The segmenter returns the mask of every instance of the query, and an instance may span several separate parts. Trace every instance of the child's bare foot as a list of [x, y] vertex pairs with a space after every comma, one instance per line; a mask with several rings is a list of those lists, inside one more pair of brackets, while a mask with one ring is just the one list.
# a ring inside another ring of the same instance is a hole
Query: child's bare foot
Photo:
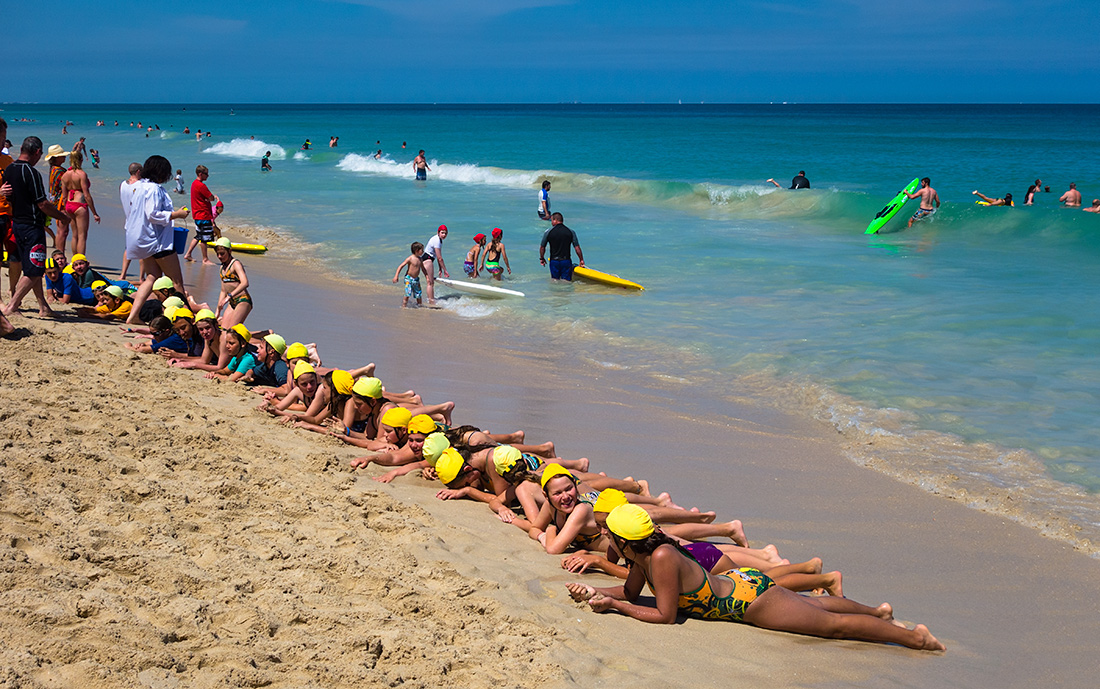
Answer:
[[578, 471], [582, 472], [587, 473], [589, 468], [590, 462], [588, 458], [583, 457], [576, 460], [578, 463]]
[[6, 337], [11, 334], [15, 331], [15, 327], [7, 319], [7, 318], [0, 314], [0, 337]]
[[812, 571], [808, 573], [816, 574], [820, 574], [822, 572], [823, 562], [820, 557], [815, 557], [808, 561], [807, 561]]
[[455, 403], [452, 401], [448, 401], [443, 403], [441, 412], [444, 418], [444, 422], [448, 425], [452, 425], [451, 413], [452, 413], [455, 407]]
[[761, 550], [768, 555], [767, 556], [768, 561], [779, 564], [783, 561], [779, 554], [777, 548], [774, 544], [768, 544]]
[[639, 495], [648, 497], [652, 497], [649, 486], [648, 481], [644, 480], [639, 480], [635, 481], [639, 484]]
[[190, 255], [186, 255], [185, 257], [184, 255], [184, 260], [188, 262], [193, 262], [194, 260]]
[[888, 621], [894, 621], [893, 610], [892, 605], [888, 603], [883, 603], [875, 608], [876, 615], [882, 619]]
[[834, 571], [826, 574], [827, 580], [824, 588], [830, 596], [843, 597], [842, 574], [840, 571]]
[[203, 265], [215, 265], [213, 262], [207, 259], [203, 259], [202, 264]]
[[38, 315], [41, 318], [49, 318], [53, 319], [57, 318], [57, 313], [51, 309], [47, 306], [44, 305], [40, 307]]
[[[729, 538], [736, 544], [742, 547], [748, 547], [748, 541], [741, 520], [732, 520], [732, 521], [722, 524], [724, 535]], [[779, 560], [777, 550], [774, 554], [775, 560]], [[770, 547], [775, 550], [774, 546], [769, 546], [764, 548], [765, 552]], [[694, 507], [692, 511], [697, 511]]]
[[946, 651], [946, 646], [933, 636], [926, 626], [922, 624], [919, 624], [914, 627], [913, 631], [919, 634], [923, 643], [922, 650], [937, 651]]

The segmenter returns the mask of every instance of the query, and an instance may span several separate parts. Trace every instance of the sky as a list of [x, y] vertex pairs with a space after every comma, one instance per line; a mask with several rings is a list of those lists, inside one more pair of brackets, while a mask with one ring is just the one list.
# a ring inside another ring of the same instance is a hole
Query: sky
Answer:
[[8, 102], [74, 103], [266, 103], [366, 103], [749, 102], [850, 103], [873, 102], [1041, 102], [1100, 103], [1100, 10], [1097, 0], [801, 0], [677, 0], [296, 0], [189, 0], [185, 2], [33, 0], [5, 0], [3, 10], [8, 61], [0, 100]]

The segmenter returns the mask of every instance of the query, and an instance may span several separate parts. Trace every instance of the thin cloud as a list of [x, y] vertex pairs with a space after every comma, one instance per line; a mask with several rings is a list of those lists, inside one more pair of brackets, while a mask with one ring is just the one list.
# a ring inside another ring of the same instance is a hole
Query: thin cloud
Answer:
[[449, 0], [330, 0], [335, 2], [372, 7], [394, 15], [416, 20], [451, 21], [458, 19], [481, 20], [503, 16], [517, 11], [545, 7], [551, 7], [576, 4], [576, 0], [468, 0], [459, 2]]

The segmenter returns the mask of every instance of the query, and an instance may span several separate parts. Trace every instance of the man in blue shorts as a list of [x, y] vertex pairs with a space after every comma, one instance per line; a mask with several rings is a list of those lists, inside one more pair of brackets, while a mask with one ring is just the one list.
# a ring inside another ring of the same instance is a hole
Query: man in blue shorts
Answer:
[[911, 199], [920, 198], [920, 206], [916, 213], [910, 218], [907, 227], [911, 227], [915, 221], [923, 219], [935, 213], [936, 208], [940, 207], [940, 202], [936, 190], [930, 186], [930, 178], [926, 177], [920, 181], [921, 185], [917, 192], [911, 194], [907, 192], [904, 193]]
[[575, 232], [563, 224], [563, 217], [561, 213], [556, 212], [551, 215], [551, 227], [544, 234], [540, 244], [540, 264], [547, 265], [545, 251], [548, 243], [550, 247], [549, 267], [552, 278], [571, 281], [574, 265], [571, 260], [570, 247], [575, 249], [579, 262], [580, 267], [586, 267], [579, 242]]

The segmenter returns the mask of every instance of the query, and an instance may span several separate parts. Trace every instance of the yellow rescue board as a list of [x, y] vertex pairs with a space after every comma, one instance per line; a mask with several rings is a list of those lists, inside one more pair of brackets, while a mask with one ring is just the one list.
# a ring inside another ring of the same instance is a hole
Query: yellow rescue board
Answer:
[[575, 267], [573, 271], [573, 275], [582, 279], [591, 281], [610, 286], [636, 290], [644, 290], [643, 286], [635, 282], [620, 277], [615, 275], [585, 267]]
[[[231, 245], [231, 249], [236, 252], [251, 253], [263, 253], [267, 251], [267, 247], [265, 245], [241, 243], [232, 242]], [[206, 242], [206, 245], [212, 248], [215, 246], [214, 242]]]

